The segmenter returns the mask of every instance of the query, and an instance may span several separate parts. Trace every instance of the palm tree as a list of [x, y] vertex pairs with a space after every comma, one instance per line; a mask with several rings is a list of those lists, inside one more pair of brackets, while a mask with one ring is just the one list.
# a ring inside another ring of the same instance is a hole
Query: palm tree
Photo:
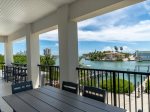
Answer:
[[115, 51], [118, 52], [118, 47], [116, 46], [114, 46]]
[[120, 49], [121, 53], [123, 51], [123, 47], [121, 45]]

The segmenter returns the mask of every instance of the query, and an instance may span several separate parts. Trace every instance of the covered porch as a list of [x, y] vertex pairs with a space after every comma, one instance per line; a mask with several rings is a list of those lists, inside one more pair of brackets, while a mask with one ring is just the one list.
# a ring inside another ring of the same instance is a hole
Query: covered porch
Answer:
[[[49, 80], [48, 84], [55, 87], [60, 88], [63, 81], [67, 81], [77, 83], [81, 85], [79, 95], [82, 91], [83, 82], [85, 85], [85, 78], [91, 77], [92, 75], [95, 77], [99, 77], [98, 73], [103, 74], [105, 71], [109, 75], [113, 77], [113, 79], [117, 78], [115, 74], [119, 73], [124, 74], [124, 73], [131, 74], [141, 74], [139, 73], [130, 73], [123, 71], [93, 70], [79, 68], [78, 57], [78, 35], [77, 22], [87, 19], [110, 12], [114, 10], [122, 8], [131, 5], [144, 1], [145, 0], [114, 0], [110, 1], [102, 0], [77, 0], [45, 1], [47, 0], [41, 1], [37, 1], [33, 0], [27, 1], [0, 0], [2, 8], [0, 11], [0, 24], [2, 24], [0, 27], [0, 42], [4, 43], [5, 51], [5, 66], [10, 66], [13, 62], [12, 41], [22, 38], [26, 38], [27, 60], [27, 80], [32, 80], [34, 88], [37, 88], [44, 85], [42, 75], [41, 67], [40, 63], [39, 40], [39, 34], [56, 29], [58, 29], [59, 45], [59, 54], [60, 66], [44, 66], [47, 70], [46, 74], [51, 74], [51, 69], [54, 69], [57, 76], [56, 78], [50, 78], [55, 80]], [[0, 92], [2, 96], [11, 94], [11, 89], [10, 87], [11, 83], [6, 83], [4, 80], [0, 79], [0, 89], [4, 92]], [[110, 93], [111, 102], [106, 102], [118, 107], [125, 108], [125, 103], [122, 107], [117, 101], [121, 99], [117, 93], [113, 93], [114, 89], [117, 89], [112, 87], [111, 94]], [[90, 80], [91, 86], [92, 84], [96, 87], [101, 87], [96, 85]], [[129, 103], [128, 109], [131, 110], [131, 104]], [[146, 76], [149, 74], [140, 73]], [[130, 103], [130, 96], [128, 101]], [[147, 96], [149, 98], [149, 92]], [[121, 102], [127, 102], [124, 100]], [[85, 76], [88, 74], [90, 76]], [[3, 103], [5, 105], [3, 101], [1, 100]], [[112, 80], [113, 81], [117, 80]]]

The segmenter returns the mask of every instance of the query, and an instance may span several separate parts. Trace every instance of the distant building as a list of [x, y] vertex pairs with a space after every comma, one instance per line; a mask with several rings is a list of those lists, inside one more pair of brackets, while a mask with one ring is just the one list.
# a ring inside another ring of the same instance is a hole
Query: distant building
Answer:
[[136, 54], [136, 60], [139, 61], [150, 61], [150, 51], [136, 51], [135, 56]]
[[117, 60], [117, 57], [119, 57], [123, 59], [124, 57], [125, 59], [125, 54], [119, 53], [108, 52], [104, 54], [107, 56], [105, 56], [105, 60], [108, 60], [113, 61]]
[[51, 55], [51, 49], [47, 48], [45, 48], [44, 51], [44, 55]]

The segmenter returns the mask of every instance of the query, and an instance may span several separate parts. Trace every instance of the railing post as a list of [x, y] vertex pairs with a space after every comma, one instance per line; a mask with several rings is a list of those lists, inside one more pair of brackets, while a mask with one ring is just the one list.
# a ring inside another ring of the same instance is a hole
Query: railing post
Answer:
[[41, 66], [40, 65], [36, 65], [39, 67], [39, 86], [37, 87], [41, 87], [42, 85], [41, 72]]
[[48, 66], [49, 70], [49, 80], [50, 86], [53, 86], [53, 82], [52, 75], [52, 67], [50, 66]]
[[113, 74], [113, 86], [114, 98], [114, 106], [117, 106], [117, 100], [116, 97], [117, 99], [116, 94], [116, 75], [114, 71]]

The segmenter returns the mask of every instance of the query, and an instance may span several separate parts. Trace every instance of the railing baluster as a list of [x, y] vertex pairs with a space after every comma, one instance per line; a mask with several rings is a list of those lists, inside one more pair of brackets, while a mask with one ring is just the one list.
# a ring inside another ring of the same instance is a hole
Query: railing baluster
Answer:
[[52, 86], [51, 83], [51, 79], [52, 81], [51, 76], [50, 72], [51, 74], [50, 70], [51, 71], [49, 66], [45, 67], [47, 68], [47, 70], [49, 77], [49, 85]]
[[98, 80], [98, 88], [100, 88], [100, 72], [99, 70], [97, 75], [99, 76], [97, 76]]
[[91, 86], [93, 86], [92, 83], [92, 69], [90, 73], [90, 78]]
[[[106, 91], [108, 91], [107, 83], [107, 79], [108, 73], [106, 71]], [[108, 92], [107, 94], [107, 105], [108, 103]]]
[[143, 87], [142, 83], [143, 79], [142, 77], [143, 77], [141, 73], [141, 107], [143, 112]]
[[137, 99], [136, 88], [137, 88], [136, 85], [136, 74], [134, 74], [134, 83], [135, 95], [135, 111], [137, 111]]
[[94, 69], [94, 87], [96, 87], [96, 71]]
[[124, 77], [125, 74], [123, 72], [123, 93], [124, 105], [124, 110], [125, 108], [125, 91], [124, 84], [125, 86], [124, 81], [125, 80]]
[[89, 70], [87, 70], [87, 84], [89, 87], [89, 76], [90, 78], [89, 74]]
[[54, 69], [53, 74], [54, 86], [55, 88], [56, 86], [56, 79], [55, 81], [56, 77], [56, 68], [53, 67], [53, 71]]
[[130, 88], [131, 90], [130, 85], [130, 74], [128, 74], [129, 87], [129, 111], [131, 112], [131, 97], [130, 94], [131, 96], [130, 92]]
[[85, 78], [86, 80], [85, 74], [85, 70], [86, 72], [85, 68], [83, 73], [84, 77], [84, 86], [86, 85], [86, 81]]
[[118, 102], [120, 108], [120, 83], [119, 76], [119, 72], [118, 75]]
[[113, 74], [113, 86], [114, 98], [114, 106], [117, 106], [117, 101], [116, 98], [117, 100], [116, 93], [116, 75], [114, 71]]
[[83, 70], [81, 70], [81, 75], [80, 73], [81, 77], [81, 89], [83, 94], [83, 85], [84, 87], [83, 78], [83, 72], [82, 74]]
[[112, 72], [110, 72], [110, 82], [111, 86], [110, 84], [111, 92], [111, 105], [112, 103]]
[[148, 94], [148, 108], [149, 112], [150, 112], [150, 100], [149, 93], [150, 95], [149, 90], [150, 90], [149, 83], [150, 80], [149, 79], [150, 76], [148, 76], [148, 86], [147, 90]]
[[101, 73], [102, 78], [102, 90], [103, 88], [103, 71], [101, 72], [102, 74]]
[[81, 85], [80, 78], [81, 78], [80, 75], [81, 71], [79, 69], [78, 72], [78, 81], [79, 85], [78, 83], [79, 88], [78, 86], [79, 91], [78, 89], [79, 94], [80, 96], [80, 83]]
[[59, 79], [58, 76], [59, 78], [58, 74], [59, 70], [58, 72], [58, 67], [56, 67], [56, 82], [57, 88], [61, 87], [59, 85]]
[[41, 66], [39, 66], [39, 87], [43, 86], [42, 85], [42, 80], [43, 80], [41, 76]]

